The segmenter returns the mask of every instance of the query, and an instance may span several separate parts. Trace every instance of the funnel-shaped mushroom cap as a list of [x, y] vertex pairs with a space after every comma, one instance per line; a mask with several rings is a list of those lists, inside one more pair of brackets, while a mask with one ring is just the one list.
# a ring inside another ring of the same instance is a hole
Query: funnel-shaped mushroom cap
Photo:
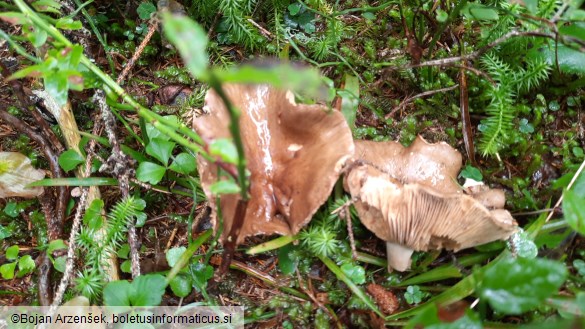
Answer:
[[462, 191], [455, 182], [462, 163], [462, 157], [460, 153], [444, 142], [433, 144], [428, 143], [419, 135], [410, 146], [405, 148], [398, 142], [391, 141], [387, 142], [361, 141], [355, 141], [355, 157], [374, 166], [404, 184], [417, 183], [425, 185], [446, 193], [454, 193]]
[[[353, 155], [354, 147], [350, 130], [341, 112], [329, 111], [325, 106], [295, 104], [292, 94], [264, 85], [239, 85], [231, 84], [223, 87], [228, 97], [241, 112], [240, 127], [248, 169], [250, 173], [250, 198], [237, 243], [251, 235], [276, 233], [285, 235], [296, 234], [310, 219], [320, 206], [328, 197], [345, 161]], [[194, 120], [193, 127], [208, 144], [217, 138], [231, 138], [228, 128], [230, 120], [226, 107], [215, 92], [209, 91], [206, 97], [206, 107], [209, 113]], [[216, 217], [214, 204], [215, 198], [208, 189], [217, 179], [217, 165], [199, 157], [198, 162], [202, 186], [214, 210], [213, 219]], [[230, 230], [239, 195], [221, 195], [221, 207], [224, 224], [224, 239]]]
[[410, 255], [413, 250], [423, 251], [443, 248], [456, 251], [509, 237], [516, 229], [516, 224], [510, 213], [502, 209], [490, 210], [472, 197], [459, 193], [445, 193], [421, 184], [403, 184], [386, 174], [368, 165], [363, 165], [352, 169], [347, 178], [346, 184], [351, 195], [357, 199], [355, 206], [364, 225], [382, 239], [388, 242], [388, 251], [393, 253], [389, 257], [389, 266], [401, 271], [406, 270], [410, 264]]

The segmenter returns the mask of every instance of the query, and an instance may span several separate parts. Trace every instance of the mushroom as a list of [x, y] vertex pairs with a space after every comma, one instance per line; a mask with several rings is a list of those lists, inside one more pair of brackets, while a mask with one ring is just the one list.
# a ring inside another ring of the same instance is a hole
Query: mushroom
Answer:
[[387, 243], [388, 270], [406, 271], [410, 266], [410, 258], [414, 250], [424, 251], [444, 248], [455, 251], [487, 243], [496, 240], [508, 238], [516, 229], [516, 223], [508, 211], [501, 209], [487, 209], [503, 206], [500, 199], [504, 192], [493, 190], [484, 190], [479, 193], [479, 201], [474, 194], [465, 195], [454, 180], [461, 166], [461, 155], [445, 143], [429, 144], [420, 137], [409, 147], [404, 148], [396, 142], [356, 142], [356, 155], [360, 161], [350, 170], [345, 180], [345, 187], [355, 200], [355, 206], [363, 224]]
[[[241, 112], [239, 123], [250, 182], [250, 197], [237, 243], [252, 235], [277, 233], [283, 235], [296, 234], [328, 198], [344, 164], [353, 154], [354, 148], [351, 133], [342, 114], [320, 105], [295, 104], [292, 93], [275, 89], [267, 85], [226, 84], [222, 87], [228, 98]], [[194, 119], [193, 127], [207, 144], [221, 138], [231, 138], [228, 126], [230, 120], [226, 107], [215, 91], [209, 91], [205, 99], [206, 114]], [[218, 165], [199, 156], [197, 161], [203, 189], [213, 210], [212, 217], [216, 230], [218, 225], [215, 203], [216, 196], [211, 193], [210, 186], [218, 180]], [[231, 230], [234, 215], [240, 196], [236, 194], [225, 194], [220, 196], [220, 206], [223, 219], [223, 240]]]

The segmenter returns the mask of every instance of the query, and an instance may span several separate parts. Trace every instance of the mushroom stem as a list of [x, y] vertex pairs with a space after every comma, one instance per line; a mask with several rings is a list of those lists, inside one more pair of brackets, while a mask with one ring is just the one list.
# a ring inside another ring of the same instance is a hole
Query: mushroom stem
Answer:
[[405, 271], [409, 269], [411, 264], [411, 255], [413, 254], [414, 250], [406, 247], [402, 245], [390, 242], [386, 242], [387, 255], [388, 267], [388, 272], [392, 272], [392, 269], [395, 269], [401, 272]]

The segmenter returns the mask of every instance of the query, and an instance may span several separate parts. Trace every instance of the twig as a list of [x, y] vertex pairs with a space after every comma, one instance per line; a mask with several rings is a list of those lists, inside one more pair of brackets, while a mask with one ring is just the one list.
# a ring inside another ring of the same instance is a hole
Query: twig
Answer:
[[426, 97], [437, 93], [445, 92], [453, 90], [459, 87], [459, 84], [455, 84], [454, 86], [443, 88], [427, 91], [421, 93], [407, 98], [404, 100], [396, 107], [389, 113], [385, 115], [385, 119], [387, 119], [391, 117], [398, 111], [403, 108], [409, 103], [414, 100], [418, 98]]
[[263, 27], [250, 18], [249, 18], [246, 20], [260, 30], [261, 33], [268, 39], [272, 39], [273, 37], [271, 33]]
[[[115, 119], [106, 102], [104, 91], [100, 89], [95, 92], [93, 99], [100, 111], [100, 115], [110, 144], [113, 148], [110, 156], [99, 170], [110, 173], [118, 179], [122, 196], [125, 200], [129, 195], [129, 178], [134, 176], [135, 172], [133, 168], [134, 160], [127, 155], [123, 153], [118, 139], [115, 132]], [[140, 274], [140, 267], [138, 249], [138, 241], [134, 222], [128, 223], [128, 238], [130, 249], [132, 278], [137, 278]]]
[[116, 83], [120, 84], [126, 77], [135, 64], [138, 59], [144, 50], [144, 49], [152, 37], [154, 33], [157, 29], [159, 23], [158, 18], [154, 17], [150, 20], [148, 31], [144, 38], [136, 50], [131, 58], [126, 64], [123, 70], [116, 80]]

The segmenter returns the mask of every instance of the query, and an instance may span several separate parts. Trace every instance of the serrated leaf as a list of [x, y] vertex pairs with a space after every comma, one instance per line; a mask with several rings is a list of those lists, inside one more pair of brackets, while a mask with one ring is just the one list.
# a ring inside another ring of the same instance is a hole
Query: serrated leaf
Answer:
[[141, 19], [145, 20], [150, 19], [152, 13], [156, 12], [156, 6], [150, 2], [141, 2], [137, 9], [137, 13], [140, 18]]
[[164, 165], [166, 166], [171, 155], [172, 151], [176, 145], [174, 142], [169, 141], [157, 138], [152, 138], [146, 148], [146, 153], [154, 157], [158, 160]]
[[175, 247], [168, 250], [165, 256], [168, 264], [170, 267], [174, 267], [177, 262], [180, 258], [182, 254], [186, 251], [187, 247]]
[[74, 150], [70, 149], [62, 153], [61, 154], [58, 159], [58, 162], [60, 166], [63, 170], [67, 172], [71, 170], [76, 168], [79, 164], [83, 163], [86, 160], [79, 153]]
[[563, 211], [566, 220], [570, 227], [574, 230], [582, 235], [585, 235], [585, 207], [582, 205], [585, 204], [585, 199], [578, 196], [573, 190], [565, 191], [563, 201]]
[[232, 140], [225, 138], [220, 138], [215, 140], [210, 144], [209, 148], [209, 152], [211, 155], [218, 156], [226, 163], [237, 164], [238, 160], [238, 155], [237, 150]]
[[183, 174], [188, 174], [192, 172], [196, 169], [196, 162], [195, 158], [191, 155], [187, 153], [181, 153], [176, 156], [174, 160], [171, 164], [169, 168], [174, 171]]
[[211, 185], [210, 188], [211, 193], [216, 195], [225, 194], [234, 194], [239, 193], [241, 189], [240, 188], [234, 181], [230, 180], [221, 180]]
[[169, 13], [162, 14], [163, 19], [164, 33], [171, 43], [176, 47], [184, 61], [185, 65], [193, 76], [197, 78], [202, 78], [206, 71], [208, 64], [208, 55], [206, 51], [207, 41], [208, 43], [207, 35], [200, 25], [185, 16], [173, 15]]
[[567, 271], [564, 265], [555, 261], [537, 258], [533, 259], [508, 257], [502, 259], [486, 270], [477, 274], [478, 284], [478, 289], [482, 297], [487, 300], [493, 309], [504, 314], [520, 314], [536, 308], [548, 297], [555, 293], [564, 282], [567, 276]]
[[141, 181], [153, 184], [157, 184], [163, 177], [166, 171], [166, 168], [156, 164], [149, 162], [142, 162], [137, 169], [136, 174], [137, 179]]

